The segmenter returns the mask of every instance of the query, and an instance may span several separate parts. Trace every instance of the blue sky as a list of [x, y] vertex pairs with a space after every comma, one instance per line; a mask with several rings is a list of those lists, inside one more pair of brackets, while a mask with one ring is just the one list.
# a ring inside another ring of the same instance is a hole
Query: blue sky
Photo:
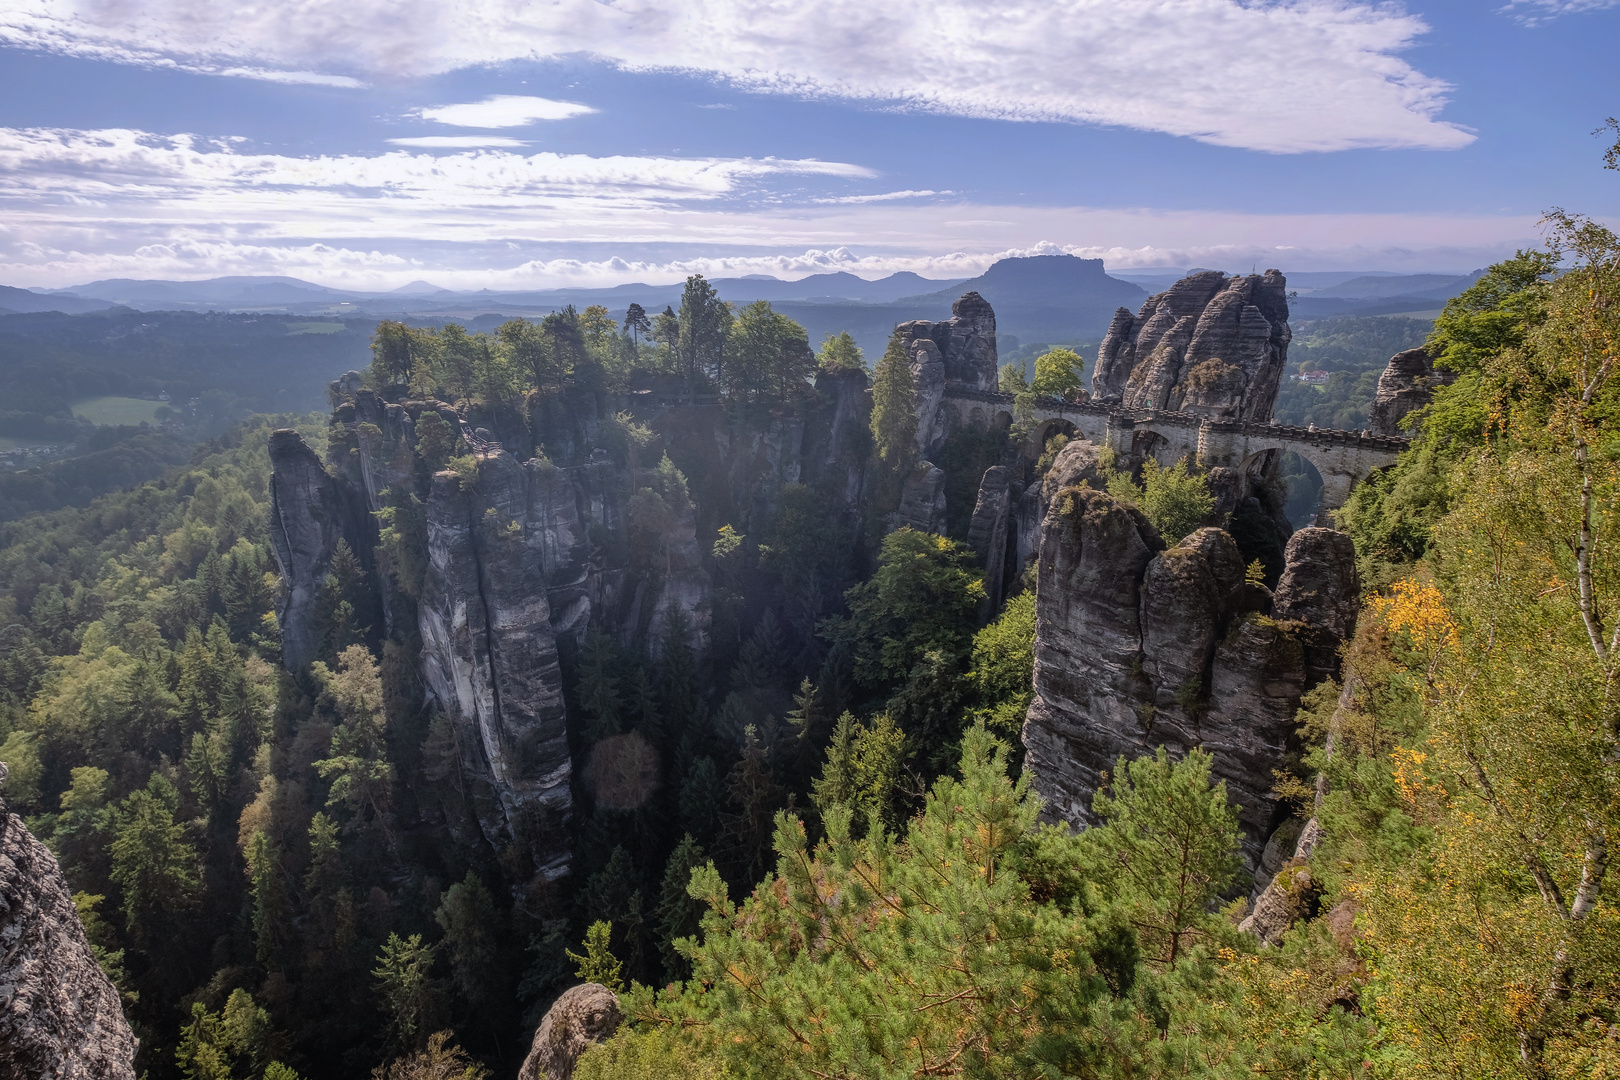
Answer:
[[1603, 170], [1597, 126], [1620, 109], [1620, 0], [1367, 4], [1330, 0], [1047, 0], [1030, 8], [946, 0], [822, 0], [797, 6], [749, 0], [675, 4], [650, 0], [282, 2], [7, 0], [0, 28], [0, 282], [61, 287], [98, 278], [289, 274], [343, 287], [391, 287], [422, 278], [452, 288], [522, 288], [759, 272], [790, 276], [842, 268], [871, 278], [905, 268], [936, 277], [971, 275], [1002, 254], [1060, 250], [1104, 258], [1110, 267], [1468, 270], [1536, 241], [1536, 217], [1550, 205], [1620, 218], [1620, 174]]

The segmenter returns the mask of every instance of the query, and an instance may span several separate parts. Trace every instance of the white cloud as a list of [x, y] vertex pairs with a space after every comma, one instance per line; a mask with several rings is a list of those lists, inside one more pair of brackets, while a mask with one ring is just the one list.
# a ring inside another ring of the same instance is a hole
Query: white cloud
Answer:
[[289, 222], [373, 203], [397, 211], [494, 207], [530, 209], [559, 198], [589, 198], [636, 202], [710, 199], [739, 194], [748, 182], [775, 175], [870, 178], [871, 171], [856, 165], [810, 159], [602, 156], [545, 152], [525, 155], [490, 149], [438, 156], [394, 151], [372, 156], [348, 155], [301, 157], [241, 152], [239, 140], [156, 135], [132, 129], [81, 130], [0, 128], [0, 205], [10, 202], [22, 213], [45, 197], [156, 206], [250, 204], [269, 216], [275, 210]]
[[1620, 5], [1620, 0], [1512, 0], [1501, 9], [1528, 25], [1536, 25], [1564, 15], [1576, 14], [1609, 9]]
[[422, 108], [414, 113], [421, 118], [452, 126], [479, 128], [499, 128], [525, 126], [541, 120], [561, 120], [598, 111], [587, 105], [532, 96], [510, 95], [493, 95], [479, 102]]
[[528, 145], [526, 141], [500, 136], [426, 136], [393, 138], [386, 140], [390, 144], [408, 147], [430, 149], [515, 148]]
[[844, 196], [813, 200], [819, 203], [830, 204], [854, 204], [880, 202], [929, 197], [954, 195], [954, 191], [916, 190], [904, 190], [884, 193]]
[[[1110, 124], [1180, 135], [1220, 145], [1279, 152], [1328, 151], [1359, 147], [1456, 148], [1473, 141], [1471, 133], [1439, 118], [1450, 86], [1413, 68], [1401, 55], [1429, 27], [1394, 4], [1341, 0], [1062, 0], [992, 8], [972, 0], [823, 0], [813, 4], [758, 0], [617, 0], [556, 0], [540, 15], [528, 0], [475, 0], [453, 5], [437, 0], [248, 0], [224, 5], [215, 0], [11, 0], [0, 15], [0, 42], [133, 63], [185, 65], [204, 70], [325, 71], [351, 77], [411, 77], [500, 62], [588, 54], [627, 68], [706, 72], [751, 91], [866, 101], [886, 106], [988, 118]], [[1563, 7], [1598, 0], [1542, 0]]]

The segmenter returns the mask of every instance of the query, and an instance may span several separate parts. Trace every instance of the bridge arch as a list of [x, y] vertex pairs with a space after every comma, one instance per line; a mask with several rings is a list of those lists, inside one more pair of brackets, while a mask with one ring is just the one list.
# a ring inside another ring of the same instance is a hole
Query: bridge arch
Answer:
[[1289, 440], [1276, 440], [1271, 446], [1255, 447], [1252, 442], [1247, 448], [1239, 469], [1243, 484], [1242, 497], [1249, 495], [1252, 479], [1261, 475], [1264, 467], [1287, 453], [1292, 453], [1306, 462], [1315, 470], [1322, 483], [1318, 512], [1335, 510], [1344, 505], [1353, 486], [1372, 471], [1345, 467], [1342, 456], [1331, 453], [1329, 449]]

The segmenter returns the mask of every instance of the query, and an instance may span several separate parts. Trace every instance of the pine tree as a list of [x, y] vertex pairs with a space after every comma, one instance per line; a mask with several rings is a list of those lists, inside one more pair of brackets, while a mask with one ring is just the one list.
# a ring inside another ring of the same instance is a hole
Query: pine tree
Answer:
[[500, 989], [501, 951], [500, 914], [490, 893], [476, 873], [469, 870], [462, 881], [454, 884], [445, 892], [434, 915], [435, 920], [445, 933], [440, 946], [448, 952], [455, 987], [475, 1014], [489, 1003], [491, 994]]
[[336, 673], [317, 660], [311, 670], [334, 701], [342, 721], [333, 732], [330, 758], [313, 763], [320, 776], [332, 780], [327, 806], [343, 804], [358, 814], [369, 810], [371, 823], [382, 829], [391, 842], [386, 816], [391, 800], [394, 771], [388, 756], [384, 730], [383, 693], [378, 666], [372, 654], [361, 645], [353, 645], [339, 653]]
[[263, 830], [253, 832], [246, 851], [246, 868], [253, 895], [253, 923], [256, 945], [256, 960], [272, 969], [279, 968], [278, 960], [285, 938], [285, 921], [287, 913], [287, 895], [279, 848]]
[[731, 679], [733, 689], [762, 689], [774, 687], [780, 670], [783, 647], [782, 631], [772, 609], [767, 608], [761, 616], [754, 629], [740, 651], [737, 662], [733, 665]]
[[593, 743], [620, 733], [622, 729], [622, 704], [615, 670], [618, 664], [617, 651], [612, 642], [598, 626], [593, 625], [587, 633], [582, 646], [575, 694], [585, 721], [584, 734], [587, 741]]
[[662, 747], [666, 741], [667, 735], [652, 678], [643, 665], [638, 665], [635, 682], [630, 696], [628, 712], [633, 721], [633, 730], [655, 747]]
[[121, 888], [127, 926], [134, 941], [148, 951], [164, 940], [165, 932], [200, 900], [202, 893], [197, 850], [186, 835], [186, 827], [175, 819], [180, 803], [179, 792], [161, 773], [153, 772], [146, 786], [131, 793], [120, 805], [114, 821], [114, 836], [111, 846], [111, 879]]
[[644, 895], [640, 887], [640, 877], [629, 853], [622, 846], [615, 847], [605, 866], [587, 881], [582, 897], [588, 923], [608, 923], [612, 928], [611, 942], [614, 955], [623, 959], [630, 978], [644, 978], [648, 976], [649, 947]]
[[690, 975], [690, 964], [674, 949], [673, 942], [681, 938], [695, 936], [700, 932], [704, 905], [689, 895], [688, 886], [693, 870], [707, 863], [703, 849], [688, 832], [669, 856], [662, 881], [656, 917], [659, 950], [663, 961], [666, 978], [672, 981], [682, 981]]
[[696, 659], [688, 642], [689, 624], [680, 606], [673, 606], [667, 615], [658, 669], [663, 715], [669, 731], [676, 739], [682, 738], [702, 712], [702, 701], [698, 683]]
[[895, 330], [874, 372], [872, 391], [873, 404], [870, 421], [873, 438], [879, 457], [895, 474], [899, 474], [915, 458], [917, 430], [915, 382], [898, 330]]
[[721, 846], [727, 863], [732, 869], [732, 880], [740, 884], [752, 884], [761, 878], [768, 866], [775, 814], [786, 802], [786, 792], [777, 781], [756, 730], [751, 724], [745, 731], [743, 753], [727, 778], [728, 811], [721, 816], [722, 832]]
[[713, 838], [719, 822], [719, 811], [724, 801], [725, 791], [713, 759], [706, 756], [695, 757], [682, 778], [678, 800], [680, 823], [686, 831], [701, 839]]
[[621, 976], [622, 964], [612, 953], [610, 944], [613, 928], [608, 922], [594, 922], [588, 928], [584, 943], [585, 953], [581, 955], [569, 950], [565, 955], [577, 964], [576, 977], [583, 982], [597, 983], [616, 993], [622, 992], [624, 988]]
[[392, 931], [377, 956], [377, 966], [371, 973], [388, 1018], [392, 1037], [398, 1044], [408, 1047], [419, 1045], [425, 1036], [435, 1008], [436, 990], [430, 976], [436, 953], [436, 945], [425, 943], [419, 933], [404, 938]]

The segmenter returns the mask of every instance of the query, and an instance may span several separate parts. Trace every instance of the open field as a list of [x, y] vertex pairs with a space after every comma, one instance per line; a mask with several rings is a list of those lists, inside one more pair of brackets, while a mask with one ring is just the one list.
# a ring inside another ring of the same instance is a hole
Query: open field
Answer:
[[345, 327], [342, 322], [308, 322], [304, 323], [288, 323], [287, 335], [320, 334], [331, 334], [341, 332]]
[[84, 400], [72, 406], [73, 415], [99, 426], [118, 425], [137, 425], [143, 422], [156, 423], [156, 410], [168, 403], [136, 398], [113, 396], [104, 396]]

